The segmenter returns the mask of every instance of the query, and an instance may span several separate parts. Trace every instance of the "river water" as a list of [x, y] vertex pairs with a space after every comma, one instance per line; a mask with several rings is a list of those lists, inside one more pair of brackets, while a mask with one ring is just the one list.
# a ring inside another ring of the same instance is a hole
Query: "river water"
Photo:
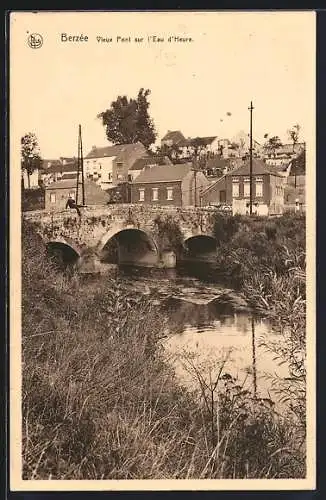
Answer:
[[209, 273], [205, 271], [196, 276], [192, 274], [199, 268], [170, 270], [131, 268], [119, 269], [118, 280], [127, 287], [149, 296], [155, 296], [157, 306], [161, 307], [168, 320], [166, 335], [162, 342], [167, 359], [171, 362], [181, 382], [191, 386], [197, 383], [194, 368], [198, 369], [205, 379], [214, 378], [219, 370], [223, 361], [223, 371], [237, 378], [237, 384], [254, 391], [256, 379], [256, 389], [258, 397], [269, 398], [277, 402], [277, 396], [274, 391], [273, 376], [288, 376], [286, 365], [279, 366], [272, 353], [261, 345], [264, 339], [273, 339], [277, 337], [267, 319], [253, 314], [240, 293], [224, 284], [213, 283]]

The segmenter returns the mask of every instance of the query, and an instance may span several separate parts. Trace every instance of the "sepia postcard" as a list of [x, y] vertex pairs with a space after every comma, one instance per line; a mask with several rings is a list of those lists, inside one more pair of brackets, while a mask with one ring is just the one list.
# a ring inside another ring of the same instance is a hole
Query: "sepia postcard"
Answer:
[[315, 155], [316, 17], [313, 11], [163, 11], [143, 12], [42, 11], [9, 13], [10, 157], [10, 487], [11, 491], [214, 490], [311, 490], [316, 488], [315, 257]]

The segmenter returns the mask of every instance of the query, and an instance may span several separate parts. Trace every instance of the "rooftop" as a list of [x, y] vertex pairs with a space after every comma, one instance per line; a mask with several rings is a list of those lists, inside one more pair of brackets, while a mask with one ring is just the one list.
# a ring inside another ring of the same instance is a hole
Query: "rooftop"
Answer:
[[162, 138], [162, 141], [168, 140], [172, 140], [175, 143], [180, 143], [181, 141], [185, 141], [185, 137], [183, 135], [181, 131], [168, 131], [166, 135]]
[[156, 182], [165, 182], [180, 181], [191, 171], [192, 167], [192, 163], [183, 163], [185, 164], [165, 165], [149, 167], [140, 173], [133, 183], [136, 184]]
[[[261, 175], [268, 174], [276, 176], [281, 177], [280, 172], [280, 168], [276, 166], [267, 165], [264, 161], [253, 157], [252, 162], [252, 171], [253, 175]], [[250, 159], [248, 158], [244, 160], [242, 165], [225, 175], [230, 175], [234, 176], [241, 175], [249, 175], [250, 171]]]
[[[299, 143], [299, 142], [295, 144], [291, 143], [289, 143], [283, 144], [275, 150], [276, 154], [279, 155], [286, 154], [290, 154], [290, 155], [294, 153], [297, 154], [301, 152], [301, 151], [305, 149], [305, 143]], [[269, 151], [269, 147], [265, 145], [263, 149], [266, 151]]]
[[[94, 205], [101, 204], [106, 205], [110, 198], [108, 194], [98, 186], [95, 182], [86, 180], [85, 183], [85, 194], [86, 204], [90, 205]], [[45, 187], [46, 191], [52, 190], [67, 189], [65, 190], [72, 189], [70, 190], [76, 189], [76, 179], [72, 180], [70, 179], [68, 180], [64, 180], [53, 183]]]
[[179, 145], [185, 147], [190, 146], [194, 146], [197, 144], [196, 143], [200, 146], [207, 146], [213, 142], [217, 137], [218, 136], [211, 136], [207, 137], [200, 137], [184, 139]]
[[46, 172], [48, 173], [69, 172], [76, 172], [78, 167], [77, 162], [78, 161], [72, 161], [71, 163], [63, 164], [60, 162], [56, 164], [54, 164], [47, 168]]
[[141, 145], [145, 149], [141, 142], [129, 144], [114, 145], [110, 146], [100, 147], [93, 146], [92, 150], [87, 154], [86, 158], [99, 158], [117, 156], [120, 154], [125, 152], [130, 153], [135, 150], [137, 150]]
[[137, 159], [129, 170], [142, 170], [145, 166], [164, 165], [173, 163], [166, 157], [162, 156], [153, 157], [155, 156], [147, 156], [149, 157], [145, 157]]

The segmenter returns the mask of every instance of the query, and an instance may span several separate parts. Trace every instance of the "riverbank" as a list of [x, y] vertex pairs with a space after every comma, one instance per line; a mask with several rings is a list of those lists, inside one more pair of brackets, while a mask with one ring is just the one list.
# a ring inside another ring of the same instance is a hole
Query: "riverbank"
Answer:
[[23, 473], [25, 479], [128, 479], [231, 478], [296, 478], [305, 476], [304, 438], [294, 412], [281, 416], [276, 414], [271, 403], [260, 399], [238, 385], [237, 380], [224, 371], [224, 360], [220, 361], [220, 370], [217, 378], [210, 380], [205, 367], [197, 373], [189, 358], [184, 360], [197, 383], [198, 391], [191, 391], [180, 386], [170, 365], [164, 361], [159, 341], [165, 334], [165, 320], [158, 307], [154, 306], [150, 298], [135, 291], [128, 292], [116, 281], [108, 280], [95, 287], [87, 287], [77, 275], [68, 277], [49, 261], [44, 247], [28, 225], [23, 225], [23, 232]]

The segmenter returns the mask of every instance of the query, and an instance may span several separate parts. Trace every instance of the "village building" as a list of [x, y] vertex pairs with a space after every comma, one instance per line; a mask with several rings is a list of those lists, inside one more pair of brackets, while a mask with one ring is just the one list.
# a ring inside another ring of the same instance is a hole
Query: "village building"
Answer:
[[84, 159], [84, 167], [85, 177], [94, 181], [104, 190], [114, 187], [121, 183], [128, 182], [129, 169], [132, 167], [136, 160], [147, 155], [147, 149], [139, 142], [132, 144], [127, 144], [108, 146], [99, 148], [94, 146]]
[[179, 158], [192, 158], [195, 152], [200, 156], [211, 156], [218, 153], [219, 149], [219, 142], [217, 136], [211, 136], [207, 137], [188, 138], [178, 144], [179, 150], [180, 151]]
[[138, 176], [146, 167], [150, 167], [158, 165], [172, 165], [171, 160], [166, 156], [148, 156], [141, 158], [137, 159], [128, 172], [128, 181], [133, 182]]
[[168, 131], [165, 135], [161, 140], [161, 147], [165, 146], [170, 147], [174, 146], [178, 146], [185, 142], [186, 140], [185, 136], [180, 132], [182, 131]]
[[[239, 167], [229, 172], [208, 187], [201, 195], [201, 206], [224, 204], [232, 206], [234, 214], [239, 213], [244, 214], [249, 213], [250, 191], [250, 160], [246, 159]], [[271, 167], [267, 165], [261, 160], [253, 158], [252, 162], [253, 208], [253, 212], [262, 215], [275, 215], [283, 213], [284, 203], [284, 188], [286, 181], [276, 168]]]
[[218, 178], [230, 171], [240, 166], [243, 162], [242, 158], [224, 158], [219, 155], [217, 155], [207, 159], [205, 167], [205, 172], [207, 177], [211, 177]]
[[49, 167], [44, 171], [42, 171], [41, 176], [44, 185], [48, 185], [54, 182], [57, 182], [61, 180], [77, 179], [78, 164], [76, 158], [69, 163], [61, 163], [61, 162], [54, 164]]
[[[65, 210], [68, 198], [76, 199], [77, 184], [76, 179], [69, 179], [67, 180], [62, 180], [53, 183], [45, 187], [45, 210]], [[91, 181], [85, 181], [84, 185], [85, 187], [85, 205], [106, 205], [110, 199], [109, 195], [93, 182]], [[79, 184], [78, 204], [82, 204], [82, 186]]]
[[184, 164], [167, 165], [148, 167], [142, 171], [131, 185], [131, 202], [134, 204], [152, 204], [160, 206], [166, 205], [177, 206], [190, 206], [199, 205], [200, 198], [200, 194], [210, 183], [202, 172], [194, 172], [193, 167], [191, 163], [182, 163]]
[[284, 144], [272, 150], [270, 146], [266, 145], [264, 146], [262, 155], [267, 165], [278, 166], [287, 165], [293, 160], [305, 151], [305, 143], [287, 143], [289, 144]]
[[45, 171], [50, 167], [56, 165], [61, 165], [62, 163], [63, 162], [59, 159], [42, 159], [42, 170]]

